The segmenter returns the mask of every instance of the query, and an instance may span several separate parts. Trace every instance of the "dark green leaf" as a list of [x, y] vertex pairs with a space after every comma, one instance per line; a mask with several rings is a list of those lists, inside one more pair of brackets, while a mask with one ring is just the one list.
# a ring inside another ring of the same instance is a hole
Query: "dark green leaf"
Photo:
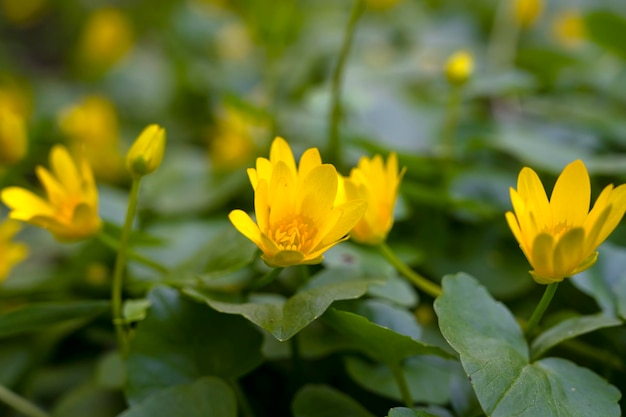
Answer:
[[189, 382], [203, 376], [211, 375], [229, 379], [236, 378], [249, 372], [262, 362], [260, 351], [262, 340], [261, 334], [245, 320], [239, 317], [218, 313], [205, 305], [194, 302], [173, 289], [165, 287], [157, 287], [150, 292], [148, 297], [152, 305], [145, 320], [139, 323], [128, 359], [128, 384], [127, 395], [131, 402], [141, 401], [156, 391], [170, 386]]
[[473, 277], [465, 274], [444, 277], [443, 294], [436, 300], [435, 305], [442, 334], [460, 355], [462, 364], [469, 377], [482, 407], [490, 417], [518, 416], [522, 417], [553, 416], [583, 417], [594, 415], [606, 417], [619, 416], [620, 412], [617, 402], [620, 397], [619, 391], [593, 372], [562, 359], [549, 358], [530, 363], [528, 346], [515, 319], [504, 305], [495, 301]]
[[212, 377], [207, 377], [197, 380], [192, 383], [175, 386], [158, 391], [141, 402], [133, 406], [118, 417], [171, 417], [175, 416], [194, 417], [237, 417], [237, 407], [235, 395], [230, 387], [220, 379]]
[[347, 395], [340, 392], [332, 388], [322, 385], [307, 385], [296, 394], [292, 404], [292, 410], [294, 417], [375, 417], [356, 401]]
[[364, 294], [370, 285], [378, 282], [362, 278], [358, 271], [338, 269], [327, 269], [314, 277], [308, 284], [287, 300], [281, 297], [273, 295], [269, 297], [252, 297], [250, 302], [237, 304], [220, 301], [213, 298], [210, 294], [197, 289], [187, 288], [184, 292], [198, 300], [204, 301], [216, 310], [226, 313], [241, 315], [269, 332], [279, 340], [283, 341], [290, 338], [323, 314], [333, 301], [358, 298]]
[[399, 408], [394, 408], [389, 411], [388, 417], [438, 417], [425, 411], [414, 410], [407, 408], [401, 407], [397, 407]]
[[82, 318], [87, 319], [110, 311], [110, 305], [108, 301], [85, 301], [71, 302], [48, 303], [31, 303], [23, 307], [0, 316], [0, 338], [11, 336], [23, 333], [38, 331], [60, 322]]
[[601, 313], [593, 316], [582, 316], [569, 318], [546, 330], [533, 340], [531, 347], [531, 356], [535, 358], [539, 357], [552, 347], [562, 342], [602, 328], [618, 326], [623, 323], [619, 320]]
[[626, 45], [623, 41], [623, 34], [626, 33], [626, 18], [612, 11], [606, 10], [596, 10], [586, 14], [584, 18], [587, 32], [590, 39], [596, 43], [623, 58], [626, 59]]

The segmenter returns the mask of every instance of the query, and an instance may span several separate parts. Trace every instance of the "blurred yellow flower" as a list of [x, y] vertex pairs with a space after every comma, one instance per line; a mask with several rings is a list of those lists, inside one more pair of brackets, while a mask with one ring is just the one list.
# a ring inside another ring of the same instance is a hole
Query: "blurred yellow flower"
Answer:
[[156, 170], [160, 165], [164, 155], [166, 140], [165, 129], [155, 124], [151, 124], [143, 130], [133, 144], [126, 157], [126, 166], [129, 173], [135, 177], [141, 177], [149, 174]]
[[108, 99], [98, 96], [88, 96], [79, 103], [63, 110], [58, 117], [61, 130], [70, 141], [72, 151], [83, 154], [89, 162], [96, 177], [112, 182], [119, 181], [124, 175], [124, 157], [120, 149], [118, 120], [114, 105]]
[[352, 169], [349, 178], [345, 178], [343, 184], [343, 196], [339, 196], [340, 201], [359, 200], [367, 201], [368, 205], [365, 214], [352, 230], [350, 234], [355, 241], [371, 245], [377, 245], [384, 242], [393, 225], [393, 213], [398, 193], [398, 189], [405, 171], [405, 168], [398, 172], [398, 162], [396, 153], [391, 153], [388, 158], [386, 164], [379, 154], [370, 159], [363, 156], [356, 167]]
[[110, 7], [105, 7], [94, 12], [90, 15], [86, 23], [79, 42], [78, 51], [80, 62], [84, 65], [93, 70], [106, 70], [117, 62], [132, 48], [134, 40], [133, 29], [131, 23], [124, 13], [118, 9]]
[[27, 152], [28, 142], [26, 124], [22, 116], [15, 112], [10, 107], [0, 107], [0, 165], [12, 165], [18, 162], [24, 158]]
[[13, 237], [21, 228], [20, 222], [10, 219], [6, 219], [0, 223], [0, 282], [6, 279], [12, 268], [25, 259], [28, 255], [28, 248], [25, 244], [13, 242]]
[[534, 270], [530, 272], [537, 283], [544, 284], [558, 282], [587, 269], [595, 263], [598, 255], [596, 249], [618, 225], [626, 210], [626, 184], [615, 188], [611, 185], [607, 186], [598, 197], [591, 211], [589, 211], [591, 190], [589, 175], [582, 161], [578, 160], [567, 165], [557, 180], [549, 202], [542, 184], [536, 173], [530, 168], [523, 168], [518, 177], [517, 190], [511, 188], [510, 193], [514, 212], [506, 212], [506, 219], [521, 248]]
[[586, 36], [585, 24], [582, 17], [578, 11], [574, 10], [567, 10], [558, 15], [553, 22], [552, 29], [557, 40], [564, 45], [568, 47], [573, 47], [579, 45]]
[[23, 27], [27, 27], [37, 22], [43, 15], [47, 6], [47, 0], [0, 0], [0, 6], [2, 13], [8, 20], [17, 25]]
[[385, 10], [391, 8], [401, 1], [402, 0], [365, 0], [367, 7], [376, 10]]
[[467, 50], [460, 50], [451, 55], [446, 62], [444, 70], [445, 75], [449, 83], [455, 85], [461, 85], [465, 83], [472, 74], [474, 67], [474, 63], [472, 55]]
[[304, 264], [316, 264], [322, 261], [324, 252], [338, 243], [347, 239], [347, 235], [364, 214], [367, 204], [361, 200], [353, 200], [340, 205], [334, 205], [337, 192], [338, 175], [334, 166], [322, 163], [318, 148], [311, 148], [304, 152], [297, 168], [292, 151], [284, 139], [277, 137], [272, 143], [269, 159], [258, 157], [256, 167], [248, 169], [248, 174], [255, 193], [255, 202], [256, 224], [243, 210], [234, 210], [229, 214], [229, 218], [238, 231], [259, 246], [263, 253], [262, 257], [270, 266], [281, 267]]
[[1, 191], [0, 198], [11, 209], [10, 218], [27, 222], [48, 230], [60, 241], [71, 241], [87, 238], [97, 233], [101, 226], [101, 221], [98, 215], [98, 195], [91, 169], [87, 161], [83, 158], [75, 162], [65, 147], [61, 145], [55, 145], [50, 152], [50, 159], [51, 171], [41, 166], [36, 167], [36, 173], [47, 194], [47, 201], [41, 198], [30, 191], [19, 187], [8, 187]]
[[537, 19], [540, 15], [542, 11], [543, 7], [543, 0], [515, 0], [514, 9], [514, 14], [517, 21], [521, 27], [525, 28], [531, 26]]

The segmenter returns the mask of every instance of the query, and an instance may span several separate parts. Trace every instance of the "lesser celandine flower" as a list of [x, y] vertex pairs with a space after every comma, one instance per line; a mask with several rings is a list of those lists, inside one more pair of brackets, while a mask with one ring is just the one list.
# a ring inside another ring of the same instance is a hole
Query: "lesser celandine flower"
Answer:
[[552, 28], [555, 36], [559, 42], [568, 47], [574, 47], [580, 44], [586, 38], [586, 31], [585, 24], [580, 12], [573, 10], [566, 10], [557, 16], [553, 22]]
[[450, 84], [457, 85], [461, 85], [467, 82], [473, 71], [474, 63], [472, 55], [467, 50], [460, 50], [451, 55], [446, 62], [444, 70], [446, 78]]
[[318, 148], [311, 148], [304, 152], [297, 167], [292, 151], [284, 139], [276, 138], [272, 144], [269, 159], [257, 158], [256, 169], [248, 168], [248, 174], [255, 193], [255, 203], [256, 223], [243, 210], [233, 210], [229, 215], [229, 219], [240, 232], [256, 244], [263, 252], [262, 258], [271, 266], [282, 267], [303, 264], [316, 264], [321, 262], [325, 251], [347, 238], [348, 233], [365, 213], [366, 202], [359, 200], [350, 201], [339, 205], [335, 205], [338, 183], [338, 177], [335, 166], [322, 163]]
[[368, 205], [364, 216], [355, 226], [350, 233], [351, 237], [358, 242], [373, 245], [377, 245], [384, 242], [393, 224], [393, 213], [398, 193], [398, 189], [405, 169], [398, 173], [398, 162], [396, 153], [391, 153], [385, 163], [381, 156], [377, 155], [372, 158], [362, 157], [356, 168], [352, 169], [349, 178], [345, 179], [343, 185], [344, 197], [347, 201], [358, 199], [366, 200]]
[[522, 250], [533, 268], [531, 274], [537, 283], [544, 284], [555, 283], [589, 268], [595, 263], [598, 255], [596, 249], [616, 227], [622, 218], [626, 209], [626, 184], [614, 188], [611, 184], [603, 190], [590, 211], [590, 179], [583, 161], [578, 160], [567, 165], [557, 180], [549, 201], [542, 184], [536, 173], [531, 168], [523, 168], [518, 177], [517, 191], [511, 187], [510, 192], [514, 212], [506, 212], [506, 219]]
[[98, 194], [91, 169], [87, 161], [82, 158], [74, 161], [65, 147], [61, 145], [55, 145], [50, 152], [50, 171], [40, 165], [36, 169], [36, 173], [46, 192], [47, 196], [46, 200], [25, 189], [18, 187], [9, 187], [4, 189], [0, 195], [3, 202], [11, 209], [10, 217], [14, 219], [24, 221], [49, 230], [59, 241], [69, 241], [83, 239], [96, 234], [101, 226], [101, 221], [98, 215]]
[[12, 165], [20, 161], [26, 155], [28, 142], [26, 130], [26, 125], [23, 117], [8, 107], [0, 107], [0, 165]]
[[129, 172], [135, 177], [140, 177], [151, 173], [159, 167], [163, 159], [166, 139], [165, 130], [158, 125], [153, 124], [148, 126], [143, 130], [135, 141], [128, 153], [126, 159], [126, 165]]
[[13, 241], [13, 237], [21, 228], [20, 223], [11, 219], [7, 219], [0, 223], [0, 282], [2, 282], [8, 275], [14, 266], [23, 261], [28, 256], [28, 247], [22, 243], [17, 243]]
[[515, 0], [514, 9], [514, 14], [517, 21], [521, 27], [529, 27], [534, 23], [541, 13], [543, 6], [543, 0]]

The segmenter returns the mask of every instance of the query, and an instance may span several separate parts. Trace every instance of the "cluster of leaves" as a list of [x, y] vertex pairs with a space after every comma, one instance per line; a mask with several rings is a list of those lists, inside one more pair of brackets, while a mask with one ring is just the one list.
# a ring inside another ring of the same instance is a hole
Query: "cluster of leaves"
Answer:
[[[224, 102], [269, 125], [267, 141], [278, 132], [298, 148], [326, 146], [329, 82], [352, 6], [331, 1], [277, 1], [191, 2], [169, 0], [158, 4], [135, 2], [120, 6], [135, 26], [135, 46], [123, 60], [105, 72], [84, 73], [74, 57], [75, 38], [89, 9], [76, 2], [51, 2], [25, 27], [0, 16], [0, 57], [5, 75], [30, 87], [34, 109], [29, 125], [32, 149], [27, 159], [0, 177], [1, 184], [28, 181], [36, 163], [44, 161], [51, 144], [65, 140], [56, 123], [57, 111], [85, 93], [104, 93], [117, 105], [127, 143], [147, 123], [157, 121], [168, 129], [168, 149], [161, 169], [143, 183], [138, 231], [131, 238], [134, 251], [161, 264], [161, 271], [130, 260], [125, 287], [125, 319], [133, 328], [130, 355], [123, 360], [117, 353], [108, 300], [113, 251], [98, 240], [64, 246], [33, 227], [19, 236], [31, 246], [31, 257], [0, 286], [0, 383], [51, 411], [53, 416], [298, 416], [470, 417], [475, 416], [620, 416], [620, 391], [625, 392], [626, 230], [622, 226], [600, 250], [599, 264], [562, 285], [536, 338], [526, 341], [518, 324], [529, 316], [542, 292], [527, 273], [528, 266], [504, 222], [503, 213], [510, 208], [508, 190], [521, 166], [530, 165], [548, 178], [574, 159], [584, 159], [597, 185], [625, 181], [626, 117], [624, 72], [626, 17], [624, 6], [607, 1], [582, 2], [580, 12], [586, 28], [584, 38], [573, 48], [553, 37], [552, 23], [569, 5], [551, 1], [536, 24], [521, 34], [512, 66], [495, 72], [486, 59], [495, 11], [493, 1], [404, 1], [384, 11], [367, 10], [359, 23], [343, 86], [344, 114], [341, 135], [346, 161], [365, 153], [396, 151], [406, 171], [389, 244], [401, 258], [434, 281], [442, 280], [443, 294], [436, 300], [418, 294], [375, 250], [345, 242], [327, 253], [322, 266], [287, 268], [273, 284], [256, 291], [249, 290], [266, 271], [253, 244], [238, 234], [225, 218], [231, 208], [253, 206], [244, 166], [217, 173], [204, 154], [205, 130], [214, 126]], [[446, 117], [448, 88], [441, 69], [447, 55], [460, 47], [474, 51], [477, 69], [464, 89], [453, 159], [436, 156]], [[127, 183], [100, 184], [100, 210], [109, 235], [116, 236], [123, 221]], [[11, 408], [0, 406], [0, 415], [15, 416]]]

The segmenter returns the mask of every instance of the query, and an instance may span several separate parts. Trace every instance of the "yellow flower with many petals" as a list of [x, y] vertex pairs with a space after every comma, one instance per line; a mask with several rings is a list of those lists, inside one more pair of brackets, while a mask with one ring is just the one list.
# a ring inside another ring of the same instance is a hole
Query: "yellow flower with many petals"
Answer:
[[28, 256], [28, 248], [25, 244], [13, 242], [13, 237], [20, 230], [21, 226], [17, 221], [10, 219], [5, 219], [0, 225], [0, 282], [2, 282], [8, 275], [14, 266], [23, 261]]
[[518, 177], [517, 191], [511, 187], [510, 192], [514, 212], [506, 212], [506, 219], [523, 252], [534, 269], [531, 274], [537, 283], [546, 284], [557, 282], [587, 269], [595, 263], [598, 255], [596, 249], [618, 225], [626, 210], [626, 184], [614, 188], [611, 184], [603, 190], [590, 211], [590, 181], [588, 173], [582, 161], [578, 160], [568, 164], [560, 175], [548, 200], [543, 185], [535, 172], [529, 168], [523, 168]]
[[5, 165], [12, 165], [23, 159], [27, 152], [28, 139], [27, 137], [26, 124], [23, 117], [8, 107], [0, 107], [0, 164]]
[[351, 237], [358, 242], [372, 245], [376, 245], [384, 242], [393, 225], [393, 213], [398, 193], [398, 189], [405, 171], [398, 172], [398, 162], [396, 153], [391, 153], [385, 163], [379, 154], [370, 159], [363, 156], [356, 167], [352, 169], [349, 178], [344, 179], [343, 187], [344, 195], [339, 197], [340, 201], [344, 198], [348, 201], [358, 199], [367, 200], [368, 206], [365, 215], [350, 232]]
[[272, 144], [269, 159], [257, 158], [256, 169], [248, 168], [248, 174], [255, 193], [254, 203], [257, 224], [243, 210], [234, 210], [229, 214], [229, 218], [237, 230], [259, 246], [263, 253], [262, 257], [270, 266], [283, 267], [304, 264], [316, 264], [322, 261], [324, 252], [338, 243], [347, 239], [347, 234], [362, 217], [366, 208], [366, 202], [358, 200], [350, 201], [339, 205], [335, 204], [338, 185], [338, 175], [334, 166], [322, 163], [318, 148], [310, 148], [304, 152], [297, 168], [292, 151], [284, 139], [276, 138]]
[[57, 145], [52, 148], [50, 155], [51, 172], [41, 166], [37, 166], [36, 173], [46, 192], [47, 196], [46, 200], [25, 189], [18, 187], [9, 187], [4, 189], [0, 195], [3, 202], [11, 209], [10, 218], [27, 222], [49, 230], [59, 241], [72, 241], [89, 237], [97, 233], [101, 226], [101, 221], [97, 213], [98, 207], [98, 194], [91, 169], [87, 161], [82, 158], [75, 162], [65, 147], [61, 145]]

